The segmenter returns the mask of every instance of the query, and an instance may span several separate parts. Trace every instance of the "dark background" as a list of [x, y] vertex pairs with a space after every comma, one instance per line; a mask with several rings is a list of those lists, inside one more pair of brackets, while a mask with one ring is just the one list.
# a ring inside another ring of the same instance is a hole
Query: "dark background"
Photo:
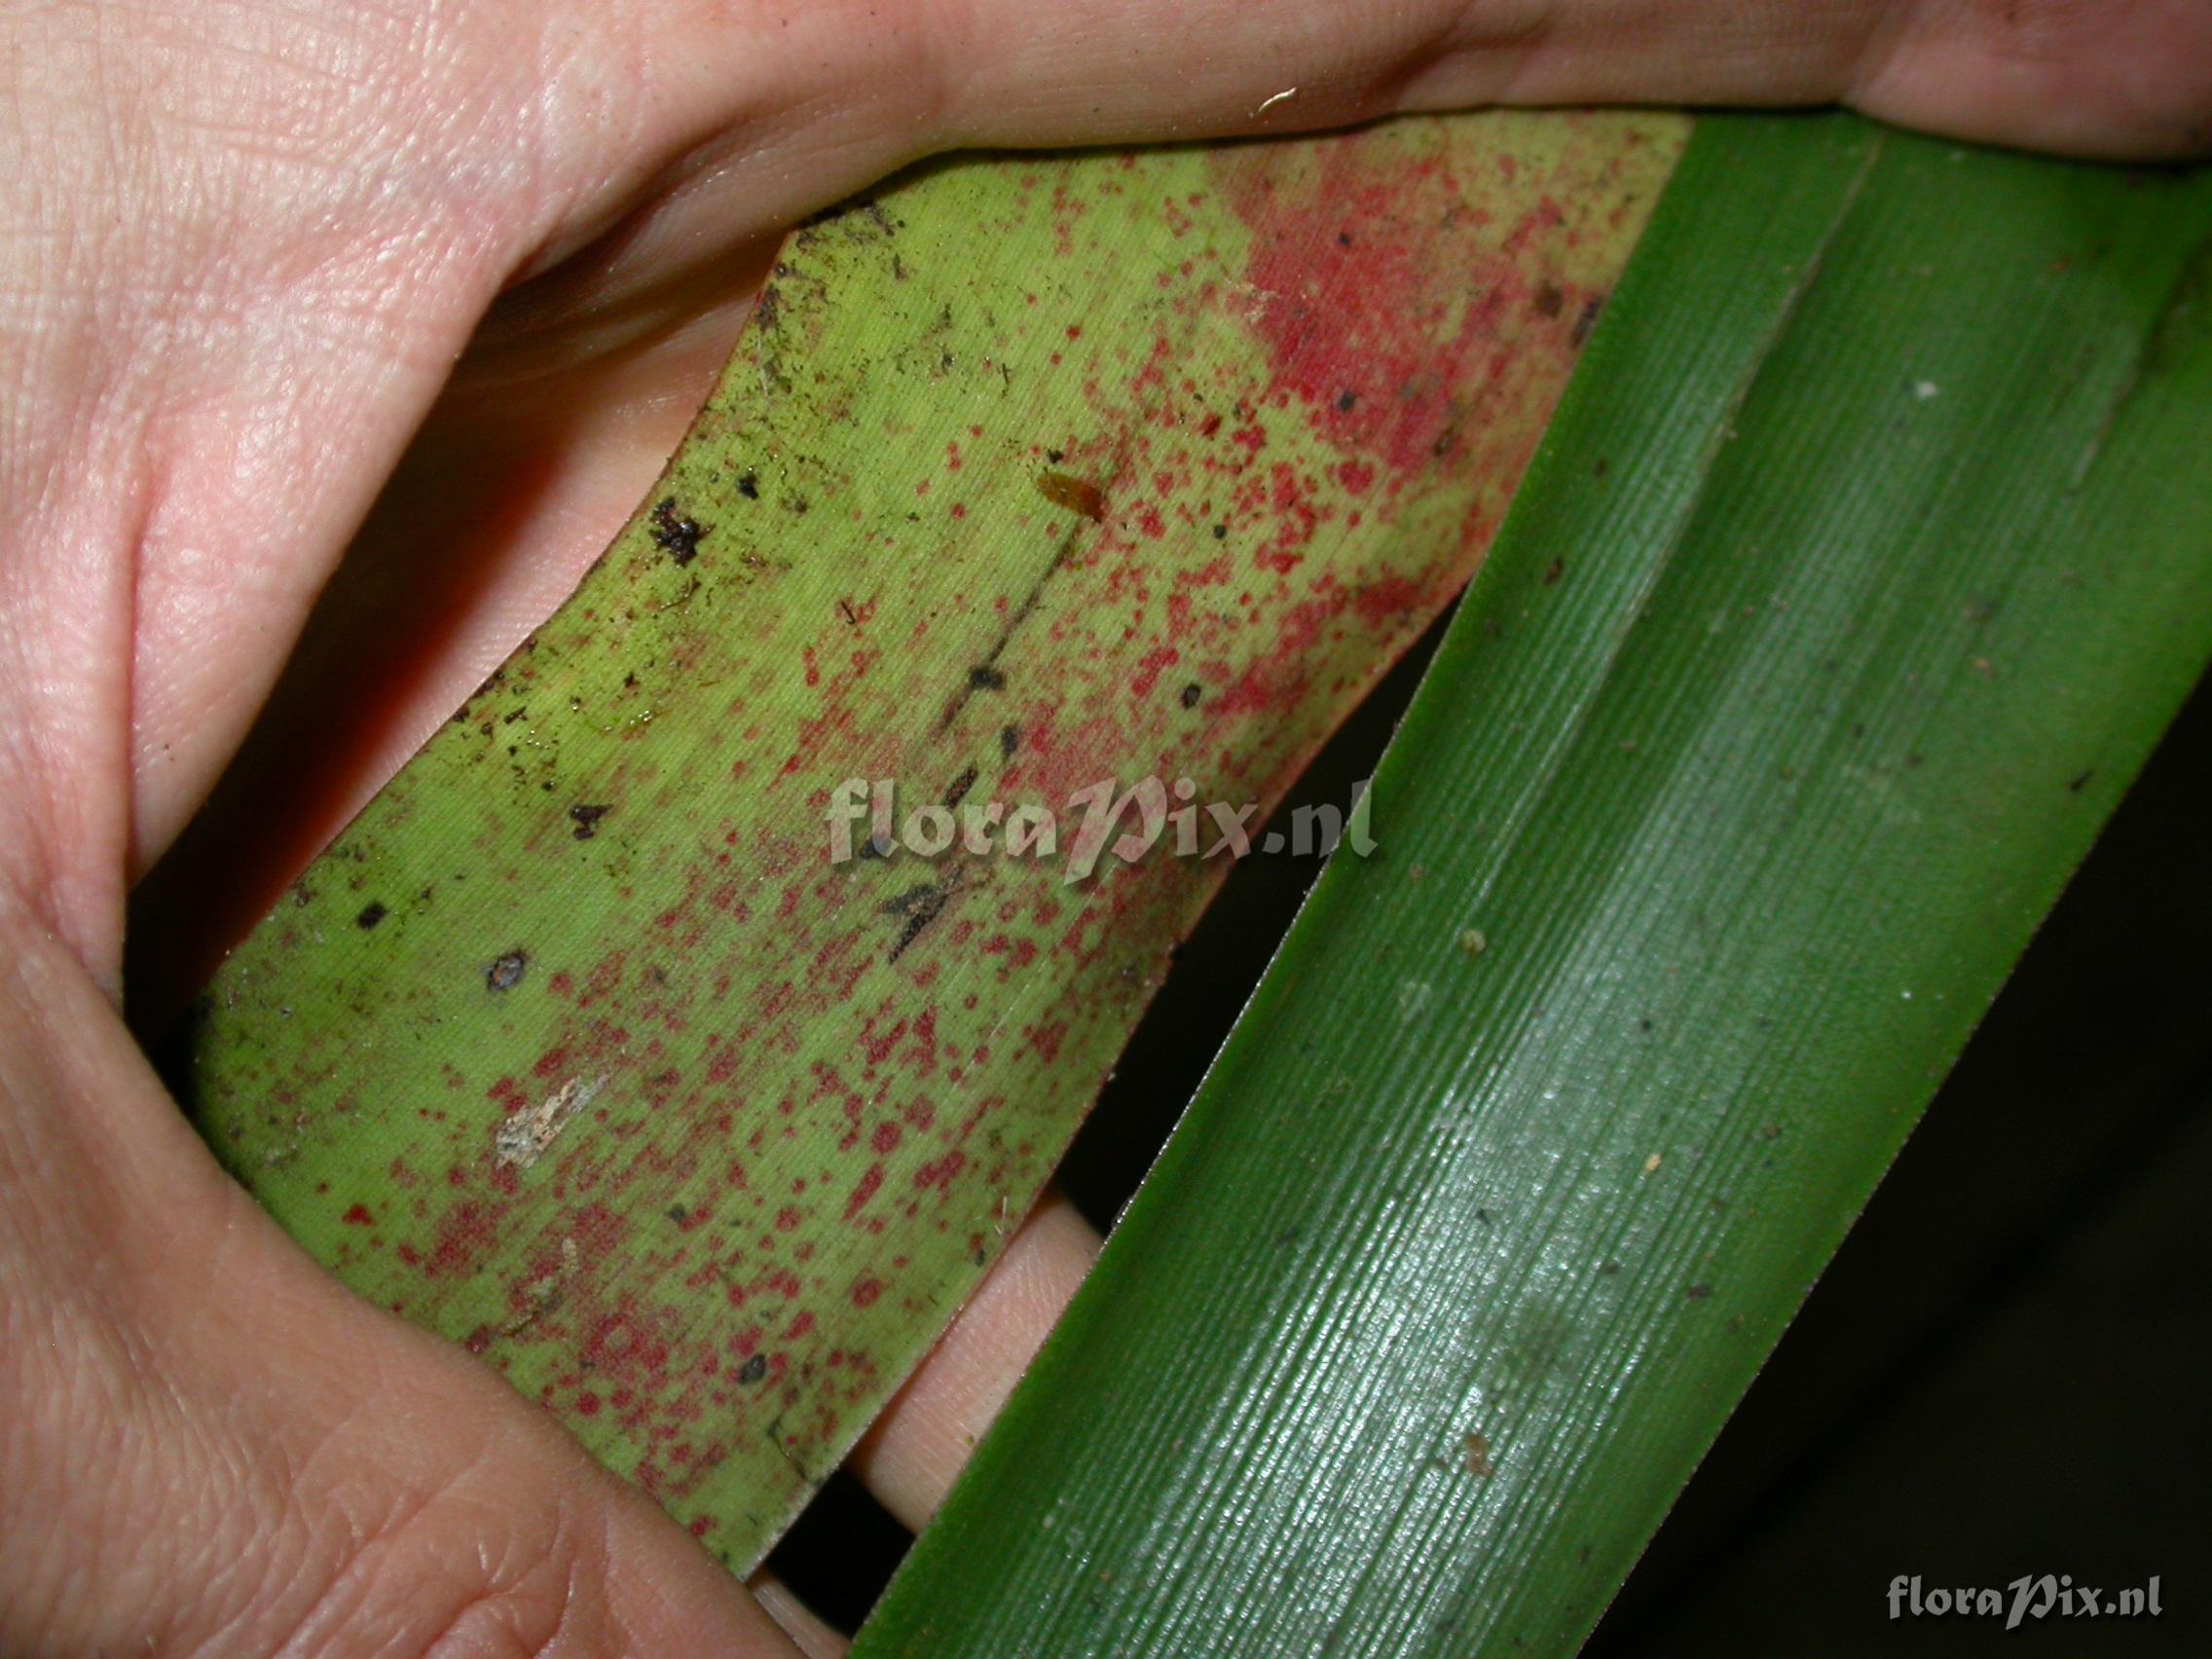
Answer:
[[[1584, 1651], [1593, 1659], [1843, 1654], [2212, 1654], [2212, 1374], [2205, 1232], [2212, 1195], [2212, 689], [2198, 691], [2030, 951], [1872, 1203]], [[1068, 1161], [1062, 1184], [1101, 1228], [1120, 1211], [1236, 1015], [1317, 869], [1315, 860], [1254, 856], [1241, 864], [1190, 942]], [[903, 1555], [906, 1535], [849, 1477], [837, 1476], [777, 1551], [770, 1566], [826, 1617], [854, 1628]], [[2007, 1633], [1998, 1619], [1888, 1619], [1887, 1585], [1900, 1571], [1939, 1583], [2001, 1587], [2024, 1573], [2071, 1573], [2076, 1582], [2115, 1590], [2160, 1574], [2163, 1616], [2155, 1621], [2050, 1619]], [[1435, 641], [1432, 631], [1311, 768], [1291, 801], [1340, 801], [1372, 767]]]

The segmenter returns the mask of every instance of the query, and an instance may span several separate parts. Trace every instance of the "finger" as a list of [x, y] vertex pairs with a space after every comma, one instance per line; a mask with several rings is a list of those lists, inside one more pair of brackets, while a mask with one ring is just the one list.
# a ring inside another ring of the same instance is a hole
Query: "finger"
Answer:
[[1049, 7], [1009, 0], [875, 9], [831, 5], [774, 19], [703, 3], [653, 8], [638, 48], [659, 98], [658, 143], [678, 156], [642, 194], [617, 180], [545, 249], [550, 262], [620, 217], [623, 240], [584, 260], [593, 292], [622, 291], [739, 227], [754, 233], [759, 204], [811, 211], [919, 154], [962, 147], [1093, 144], [1318, 129], [1402, 112], [1496, 104], [1854, 104], [1872, 114], [1965, 137], [2097, 155], [2157, 156], [2199, 152], [2212, 140], [2212, 12], [2194, 0], [1081, 0]]
[[925, 1525], [1068, 1303], [1098, 1252], [1100, 1238], [1062, 1194], [1048, 1192], [954, 1323], [855, 1452], [852, 1467], [868, 1491], [902, 1523], [915, 1531]]
[[805, 1607], [779, 1579], [764, 1571], [756, 1574], [748, 1583], [756, 1600], [805, 1659], [840, 1659], [849, 1649], [850, 1641]]
[[2212, 10], [2194, 0], [2039, 0], [2007, 5], [1984, 0], [1924, 0], [1889, 11], [1871, 25], [1841, 95], [1868, 114], [1948, 135], [2109, 159], [2164, 159], [2202, 155], [2212, 143]]
[[82, 967], [12, 911], [0, 913], [0, 1652], [36, 1659], [85, 1653], [529, 1653], [554, 1659], [705, 1653], [765, 1659], [794, 1650], [725, 1570], [639, 1493], [600, 1470], [546, 1419], [464, 1354], [351, 1299], [313, 1266], [221, 1176], [152, 1079]]
[[1231, 0], [1146, 0], [1043, 9], [1005, 3], [967, 9], [942, 50], [968, 66], [950, 121], [966, 139], [987, 142], [1064, 142], [1075, 136], [1117, 138], [1236, 130], [1243, 122], [1295, 127], [1332, 125], [1411, 108], [1606, 103], [1790, 105], [1847, 101], [1883, 117], [1979, 139], [2113, 156], [2200, 150], [2212, 137], [2206, 126], [2212, 18], [2195, 0], [1448, 0], [1354, 6], [1312, 0], [1253, 6]]

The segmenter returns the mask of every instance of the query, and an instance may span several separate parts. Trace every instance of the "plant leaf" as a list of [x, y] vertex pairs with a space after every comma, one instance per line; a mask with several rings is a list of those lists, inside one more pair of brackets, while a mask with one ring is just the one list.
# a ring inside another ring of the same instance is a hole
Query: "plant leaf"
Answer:
[[1687, 129], [1675, 117], [1501, 117], [1413, 122], [1322, 141], [937, 166], [795, 235], [719, 387], [661, 482], [577, 595], [364, 813], [225, 967], [203, 1004], [184, 1090], [225, 1163], [321, 1259], [360, 1291], [474, 1348], [742, 1569], [752, 1565], [927, 1348], [1031, 1203], [1227, 861], [1155, 856], [1071, 882], [1072, 860], [905, 853], [831, 862], [830, 803], [843, 780], [893, 780], [913, 806], [1068, 805], [1093, 781], [1192, 780], [1198, 801], [1266, 803], [1473, 569]]
[[2212, 647], [2212, 175], [2120, 172], [1960, 149], [1841, 118], [1703, 118], [1564, 406], [1374, 785], [1375, 858], [1334, 862], [1104, 1257], [855, 1646], [858, 1655], [1563, 1653], [1575, 1649], [1780, 1333]]

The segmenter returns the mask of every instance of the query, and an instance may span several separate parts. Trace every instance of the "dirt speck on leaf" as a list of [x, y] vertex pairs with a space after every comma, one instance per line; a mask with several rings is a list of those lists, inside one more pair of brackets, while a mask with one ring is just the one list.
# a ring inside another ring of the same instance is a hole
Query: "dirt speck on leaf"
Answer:
[[588, 1079], [574, 1077], [541, 1102], [513, 1115], [497, 1129], [495, 1143], [498, 1162], [519, 1169], [528, 1169], [542, 1156], [570, 1122], [598, 1096], [608, 1080], [602, 1075]]
[[1037, 490], [1050, 501], [1094, 523], [1105, 518], [1105, 497], [1097, 485], [1058, 471], [1047, 470], [1037, 476]]
[[903, 925], [888, 958], [895, 962], [944, 910], [961, 888], [956, 871], [940, 882], [918, 884], [887, 902], [880, 907], [884, 914], [902, 919]]
[[668, 554], [678, 567], [687, 566], [697, 554], [700, 542], [711, 533], [710, 527], [702, 526], [690, 517], [679, 513], [673, 497], [662, 498], [654, 507], [651, 519], [651, 534], [654, 544]]

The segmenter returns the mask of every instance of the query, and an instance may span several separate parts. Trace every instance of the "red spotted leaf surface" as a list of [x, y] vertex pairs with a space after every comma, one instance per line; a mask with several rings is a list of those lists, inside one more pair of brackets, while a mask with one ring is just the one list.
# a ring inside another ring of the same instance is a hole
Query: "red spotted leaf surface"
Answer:
[[[478, 1353], [741, 1569], [754, 1563], [930, 1346], [1036, 1196], [1233, 855], [1221, 817], [1266, 806], [1478, 564], [1587, 334], [1681, 146], [1682, 124], [1651, 116], [1490, 116], [1407, 122], [1321, 140], [938, 165], [795, 232], [717, 390], [651, 495], [571, 599], [348, 829], [228, 961], [195, 1014], [186, 1093], [226, 1164], [346, 1282]], [[1134, 791], [1102, 846], [1099, 808]]]

